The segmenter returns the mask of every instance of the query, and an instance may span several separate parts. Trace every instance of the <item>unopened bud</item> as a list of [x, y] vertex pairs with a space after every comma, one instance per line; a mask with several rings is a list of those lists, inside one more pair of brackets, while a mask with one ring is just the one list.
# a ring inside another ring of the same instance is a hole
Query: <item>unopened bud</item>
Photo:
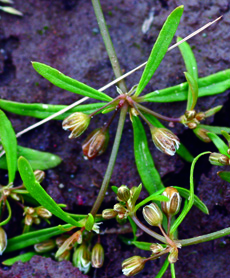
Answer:
[[64, 243], [67, 238], [64, 234], [63, 236], [61, 236], [57, 238], [56, 238], [55, 242], [58, 247], [59, 247]]
[[135, 275], [140, 272], [144, 268], [145, 264], [145, 258], [143, 258], [139, 256], [133, 256], [123, 261], [122, 266], [122, 271], [125, 276], [131, 276]]
[[163, 215], [160, 209], [155, 203], [151, 203], [151, 204], [144, 207], [143, 210], [143, 214], [144, 218], [149, 225], [154, 226], [158, 226], [162, 223], [163, 217]]
[[126, 208], [122, 205], [120, 203], [116, 203], [118, 204], [115, 204], [113, 210], [114, 208], [114, 211], [118, 213], [125, 214], [126, 212]]
[[130, 189], [125, 185], [123, 185], [118, 188], [117, 197], [119, 201], [123, 202], [127, 202], [129, 200], [130, 196]]
[[205, 118], [205, 113], [204, 112], [200, 112], [198, 113], [197, 113], [195, 117], [198, 122], [199, 120], [199, 122]]
[[169, 199], [169, 201], [167, 202], [161, 202], [161, 204], [162, 210], [166, 216], [170, 216], [170, 217], [178, 213], [180, 208], [181, 202], [181, 198], [179, 194], [178, 190], [172, 187], [167, 187], [162, 194], [164, 196], [168, 197]]
[[31, 215], [35, 213], [35, 209], [31, 207], [25, 207], [24, 209], [25, 213]]
[[74, 266], [78, 268], [79, 268], [79, 270], [85, 274], [90, 270], [91, 262], [91, 255], [86, 245], [84, 244], [81, 245], [81, 246], [77, 248], [73, 254], [73, 258], [72, 261]]
[[198, 125], [194, 122], [191, 122], [187, 124], [188, 128], [191, 129], [195, 129], [197, 126]]
[[32, 216], [27, 214], [25, 217], [25, 225], [30, 226], [32, 225], [33, 221], [33, 220]]
[[227, 152], [230, 156], [230, 149], [228, 149]]
[[204, 142], [207, 143], [211, 142], [211, 139], [208, 137], [207, 132], [209, 132], [209, 131], [203, 128], [200, 128], [199, 126], [193, 130], [197, 137]]
[[151, 250], [153, 254], [156, 254], [161, 252], [166, 249], [167, 248], [165, 248], [161, 245], [157, 243], [158, 244], [153, 243], [150, 247], [150, 251]]
[[117, 216], [117, 212], [112, 209], [106, 209], [102, 211], [102, 217], [105, 219], [111, 219]]
[[40, 183], [44, 180], [45, 176], [45, 172], [40, 170], [35, 170], [34, 172], [35, 178], [38, 183]]
[[0, 255], [2, 255], [7, 246], [7, 235], [4, 229], [0, 226]]
[[107, 128], [104, 132], [103, 128], [97, 128], [99, 129], [95, 129], [86, 139], [83, 143], [82, 145], [83, 155], [89, 159], [92, 159], [104, 153], [108, 145], [109, 139], [109, 132]]
[[69, 261], [71, 256], [71, 252], [68, 250], [66, 250], [66, 251], [62, 253], [58, 258], [57, 256], [57, 260], [60, 262], [65, 260], [68, 261]]
[[92, 266], [95, 268], [101, 268], [103, 266], [104, 260], [104, 250], [101, 244], [99, 243], [98, 243], [93, 247], [92, 251], [92, 255], [91, 258]]
[[194, 110], [190, 110], [185, 112], [185, 116], [187, 120], [191, 120], [195, 117], [196, 113], [196, 111]]
[[209, 157], [209, 162], [213, 165], [220, 166], [229, 165], [230, 163], [230, 162], [229, 158], [225, 155], [218, 153], [211, 153]]
[[173, 264], [176, 263], [177, 259], [178, 261], [178, 250], [175, 246], [174, 248], [172, 248], [168, 257], [168, 259], [169, 263]]
[[41, 223], [41, 219], [37, 217], [34, 217], [33, 219], [33, 223], [37, 225], [39, 225]]
[[50, 219], [48, 218], [52, 217], [52, 213], [43, 207], [38, 207], [37, 209], [36, 207], [36, 212], [38, 215], [39, 216], [43, 218]]
[[10, 195], [11, 198], [17, 201], [20, 201], [20, 198], [18, 194], [17, 193], [13, 193], [13, 191]]
[[174, 133], [169, 130], [165, 128], [158, 128], [151, 126], [150, 128], [152, 136], [152, 139], [157, 149], [166, 154], [173, 156], [178, 148], [180, 143], [179, 139]]
[[70, 135], [69, 136], [70, 139], [79, 137], [87, 128], [90, 122], [90, 116], [81, 112], [76, 112], [72, 114], [63, 121], [62, 126], [64, 130], [68, 130], [72, 131]]
[[47, 240], [46, 240], [40, 243], [35, 244], [34, 247], [35, 251], [38, 253], [43, 253], [53, 250], [56, 246], [55, 241], [51, 239]]

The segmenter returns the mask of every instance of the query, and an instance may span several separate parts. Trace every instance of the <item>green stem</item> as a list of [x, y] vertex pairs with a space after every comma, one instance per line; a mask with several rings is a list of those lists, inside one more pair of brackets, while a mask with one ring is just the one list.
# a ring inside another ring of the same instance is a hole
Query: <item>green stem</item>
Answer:
[[213, 240], [226, 236], [230, 234], [230, 227], [222, 230], [205, 235], [192, 238], [183, 240], [179, 240], [175, 242], [182, 244], [180, 245], [185, 246], [196, 244], [197, 244]]
[[97, 212], [100, 207], [103, 200], [109, 184], [114, 167], [119, 147], [123, 129], [125, 121], [128, 108], [128, 104], [124, 104], [124, 105], [121, 109], [121, 111], [117, 129], [116, 136], [114, 142], [112, 152], [109, 161], [107, 169], [103, 180], [102, 185], [96, 200], [90, 213], [94, 216]]
[[162, 236], [146, 227], [145, 225], [141, 223], [139, 219], [137, 218], [135, 214], [131, 215], [130, 216], [139, 228], [151, 236], [160, 241], [167, 244], [167, 242], [165, 238], [165, 237]]
[[170, 265], [171, 271], [171, 276], [172, 278], [176, 278], [175, 268], [174, 264], [172, 264]]
[[180, 122], [181, 119], [179, 118], [175, 118], [164, 116], [158, 113], [153, 111], [138, 103], [136, 103], [136, 106], [141, 110], [156, 117], [156, 118], [160, 118], [159, 119], [171, 122]]
[[[100, 0], [92, 0], [92, 3], [97, 20], [104, 43], [110, 60], [116, 79], [123, 75], [119, 64], [115, 50], [111, 39], [101, 7]], [[118, 84], [119, 88], [125, 93], [127, 92], [127, 88], [124, 80], [122, 80], [118, 82]]]

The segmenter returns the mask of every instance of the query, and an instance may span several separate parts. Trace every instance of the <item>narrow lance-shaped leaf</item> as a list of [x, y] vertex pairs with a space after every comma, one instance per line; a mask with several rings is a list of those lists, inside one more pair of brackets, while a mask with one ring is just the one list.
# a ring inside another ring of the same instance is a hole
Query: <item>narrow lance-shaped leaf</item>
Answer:
[[221, 133], [227, 141], [230, 146], [230, 133], [229, 135], [230, 132], [230, 128], [228, 128], [229, 131], [228, 131], [224, 128], [222, 128]]
[[142, 250], [148, 251], [152, 250], [150, 248], [152, 244], [153, 243], [143, 242], [137, 241], [133, 241], [132, 244], [134, 245], [138, 248]]
[[226, 127], [212, 126], [200, 124], [199, 127], [202, 128], [203, 128], [209, 131], [209, 132], [221, 135], [223, 133], [220, 131], [226, 131], [224, 132], [230, 133], [230, 128], [228, 127]]
[[[197, 65], [195, 57], [191, 48], [187, 42], [184, 42], [178, 46], [182, 55], [186, 68], [187, 71], [190, 75], [195, 81], [197, 84], [198, 78], [198, 74]], [[191, 108], [193, 104], [194, 100], [191, 88], [190, 89], [190, 85], [188, 91], [187, 110], [191, 110], [193, 108]], [[183, 39], [179, 37], [177, 38], [177, 42], [181, 41]], [[195, 105], [194, 106], [195, 108]]]
[[48, 80], [53, 84], [65, 90], [78, 94], [95, 99], [97, 99], [103, 101], [110, 101], [113, 99], [112, 98], [101, 92], [100, 92], [93, 88], [87, 85], [76, 80], [65, 75], [59, 71], [47, 65], [37, 62], [32, 62], [32, 64], [35, 70], [41, 75]]
[[162, 267], [158, 273], [155, 277], [155, 278], [159, 278], [163, 277], [163, 276], [167, 269], [169, 265], [169, 262], [167, 258], [166, 259]]
[[50, 197], [42, 187], [36, 180], [32, 169], [29, 163], [24, 157], [20, 157], [18, 161], [18, 166], [21, 177], [24, 184], [26, 188], [34, 199], [38, 201], [39, 203], [56, 216], [63, 220], [64, 221], [77, 227], [81, 227], [81, 224], [76, 221], [60, 208], [56, 202]]
[[[198, 84], [199, 92], [198, 96], [201, 97], [215, 95], [222, 93], [230, 88], [230, 69], [226, 69], [228, 70], [221, 71], [217, 73], [198, 79]], [[155, 90], [155, 91], [140, 97], [142, 102], [170, 102], [183, 101], [187, 100], [188, 94], [188, 84], [189, 83], [185, 82], [178, 85], [171, 87], [159, 90]]]
[[[190, 162], [190, 163], [192, 162], [194, 158], [184, 145], [181, 142], [179, 149], [175, 152], [179, 155], [186, 161]], [[156, 127], [162, 128], [166, 128], [165, 127], [157, 118], [153, 116], [143, 112], [144, 116], [146, 117], [148, 121]]]
[[230, 172], [228, 171], [220, 171], [216, 174], [218, 174], [220, 178], [230, 183]]
[[[51, 153], [38, 151], [33, 149], [27, 148], [21, 146], [17, 146], [17, 155], [18, 159], [21, 156], [25, 157], [29, 162], [33, 170], [45, 170], [56, 167], [56, 166], [60, 164], [62, 160], [61, 159], [60, 157]], [[7, 169], [7, 162], [5, 156], [4, 156], [0, 158], [0, 169]]]
[[9, 183], [13, 183], [14, 181], [17, 165], [17, 141], [15, 133], [10, 121], [8, 119], [2, 110], [0, 110], [0, 140], [3, 147], [5, 151], [6, 155], [7, 166], [9, 179]]
[[158, 190], [163, 188], [164, 187], [161, 180], [160, 176], [156, 168], [155, 167], [153, 159], [148, 147], [147, 137], [146, 136], [144, 128], [139, 118], [134, 116], [132, 121], [134, 137], [134, 148], [135, 160], [138, 172], [145, 187], [149, 194], [152, 194]]
[[193, 110], [197, 102], [198, 96], [198, 86], [197, 82], [189, 73], [185, 72], [184, 73], [189, 86], [188, 98], [187, 103], [187, 110]]
[[[59, 226], [55, 226], [50, 228], [40, 229], [37, 231], [29, 232], [12, 238], [8, 240], [8, 244], [6, 249], [5, 252], [10, 252], [26, 248], [27, 247], [33, 245], [37, 243], [40, 243], [50, 238], [64, 233], [66, 231], [61, 230]], [[66, 230], [72, 227], [72, 225], [68, 224], [66, 224], [62, 226]]]
[[160, 32], [149, 57], [143, 73], [139, 82], [137, 89], [135, 93], [136, 96], [140, 95], [140, 94], [146, 86], [152, 77], [165, 55], [172, 40], [174, 36], [178, 26], [183, 12], [184, 6], [179, 6], [169, 15], [164, 24]]
[[[206, 205], [195, 195], [194, 196], [194, 205], [204, 213], [207, 214], [209, 214], [209, 211]], [[180, 195], [186, 199], [188, 199], [190, 194], [189, 190], [186, 189], [181, 187], [174, 186], [172, 186], [178, 190]]]
[[[39, 103], [24, 103], [11, 101], [0, 99], [0, 108], [12, 113], [25, 116], [29, 116], [41, 119], [44, 119], [63, 109], [67, 107], [67, 105], [55, 105]], [[70, 115], [75, 112], [82, 112], [86, 114], [91, 114], [91, 113], [105, 105], [107, 103], [103, 102], [105, 103], [96, 103], [79, 105], [58, 116], [53, 119], [56, 120], [63, 120]]]
[[207, 133], [208, 136], [212, 141], [215, 145], [219, 151], [221, 153], [229, 157], [230, 159], [230, 156], [227, 151], [228, 151], [228, 147], [222, 139], [217, 135], [213, 133]]
[[28, 252], [23, 254], [22, 254], [12, 258], [10, 258], [2, 262], [3, 265], [11, 266], [15, 263], [20, 261], [22, 262], [26, 262], [30, 260], [33, 256], [37, 255], [36, 252]]

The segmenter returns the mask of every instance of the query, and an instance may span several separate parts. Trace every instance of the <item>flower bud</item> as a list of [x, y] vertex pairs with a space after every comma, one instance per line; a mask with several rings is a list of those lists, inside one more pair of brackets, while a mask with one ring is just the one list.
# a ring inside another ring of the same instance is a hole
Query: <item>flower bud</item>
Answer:
[[130, 189], [125, 185], [123, 185], [118, 188], [117, 197], [119, 201], [123, 202], [127, 202], [129, 200], [130, 196]]
[[108, 145], [109, 139], [109, 132], [107, 128], [104, 132], [103, 128], [97, 128], [99, 129], [95, 129], [86, 139], [83, 143], [82, 145], [83, 155], [89, 159], [92, 159], [104, 153]]
[[31, 207], [25, 207], [24, 209], [25, 213], [31, 215], [35, 213], [35, 209]]
[[103, 266], [104, 260], [104, 250], [101, 244], [99, 243], [98, 243], [93, 247], [92, 252], [91, 258], [92, 266], [95, 268], [101, 268]]
[[39, 225], [41, 223], [41, 219], [37, 217], [34, 217], [33, 219], [33, 223], [37, 225]]
[[208, 137], [207, 132], [209, 132], [209, 131], [203, 128], [200, 128], [199, 126], [193, 130], [197, 137], [202, 141], [206, 143], [212, 142], [210, 141], [212, 140]]
[[158, 128], [151, 126], [150, 128], [152, 136], [152, 139], [157, 149], [166, 154], [173, 156], [178, 148], [180, 143], [179, 139], [174, 133], [169, 130], [165, 128]]
[[125, 276], [131, 276], [135, 275], [140, 272], [144, 268], [145, 264], [145, 258], [143, 258], [139, 256], [133, 256], [123, 261], [122, 266], [122, 271]]
[[84, 244], [83, 244], [75, 250], [73, 254], [72, 262], [75, 267], [79, 268], [79, 270], [85, 274], [90, 270], [91, 260], [91, 255], [86, 245]]
[[199, 120], [199, 122], [205, 118], [205, 113], [204, 112], [200, 112], [198, 113], [197, 113], [195, 117], [198, 122]]
[[194, 129], [198, 126], [197, 125], [195, 122], [191, 122], [187, 124], [187, 127], [190, 129]]
[[174, 248], [172, 248], [168, 257], [168, 259], [169, 263], [173, 264], [176, 263], [177, 259], [178, 261], [178, 250], [175, 246]]
[[227, 152], [230, 156], [230, 149], [228, 149]]
[[185, 116], [187, 120], [191, 120], [195, 117], [196, 113], [196, 111], [194, 110], [190, 110], [185, 112]]
[[57, 237], [55, 241], [56, 245], [59, 247], [64, 243], [67, 238], [64, 234], [63, 236]]
[[151, 204], [144, 207], [143, 210], [143, 214], [144, 218], [149, 225], [154, 226], [158, 226], [162, 223], [163, 217], [163, 215], [160, 209], [155, 203], [151, 203]]
[[46, 240], [40, 243], [35, 244], [34, 247], [35, 251], [38, 253], [43, 253], [53, 250], [56, 246], [55, 241], [51, 239], [47, 240]]
[[25, 221], [24, 219], [25, 223], [25, 225], [30, 226], [32, 225], [33, 221], [33, 220], [32, 216], [27, 214], [25, 217]]
[[10, 193], [10, 197], [15, 200], [18, 201], [20, 201], [20, 198], [18, 194], [16, 193], [12, 193], [14, 192]]
[[209, 162], [213, 165], [219, 166], [228, 165], [230, 164], [230, 162], [229, 158], [225, 155], [218, 153], [211, 153], [209, 157]]
[[158, 244], [153, 243], [150, 247], [150, 251], [151, 250], [153, 254], [156, 254], [161, 252], [166, 249], [167, 248], [165, 248], [160, 244], [156, 243]]
[[90, 116], [81, 112], [75, 112], [69, 116], [62, 122], [62, 126], [64, 130], [68, 130], [72, 131], [70, 135], [69, 136], [70, 139], [79, 137], [87, 128], [90, 122]]
[[57, 260], [60, 262], [65, 260], [68, 261], [70, 260], [71, 252], [68, 250], [66, 250], [66, 251], [62, 253], [58, 258], [57, 256]]
[[120, 203], [116, 203], [118, 204], [115, 204], [113, 210], [114, 208], [114, 211], [118, 213], [125, 214], [126, 212], [126, 208], [122, 205]]
[[167, 187], [162, 194], [164, 196], [168, 197], [169, 199], [169, 201], [167, 202], [161, 202], [161, 204], [162, 210], [165, 215], [169, 217], [170, 215], [170, 217], [178, 213], [180, 208], [181, 202], [181, 198], [179, 194], [178, 190], [172, 187]]
[[38, 183], [40, 183], [44, 180], [45, 176], [45, 172], [40, 170], [35, 170], [34, 172], [35, 178]]
[[43, 207], [38, 207], [37, 209], [36, 207], [36, 212], [38, 215], [39, 216], [43, 218], [50, 219], [48, 218], [52, 217], [52, 213]]
[[102, 211], [102, 217], [105, 219], [111, 219], [117, 216], [117, 212], [112, 209], [106, 209]]
[[2, 255], [7, 246], [7, 235], [3, 228], [0, 226], [0, 255]]

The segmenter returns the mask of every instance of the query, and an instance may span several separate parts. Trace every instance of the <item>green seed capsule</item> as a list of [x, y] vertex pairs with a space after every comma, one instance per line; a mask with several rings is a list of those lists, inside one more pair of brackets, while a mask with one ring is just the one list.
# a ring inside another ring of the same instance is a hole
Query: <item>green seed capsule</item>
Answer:
[[91, 258], [92, 266], [95, 268], [101, 268], [103, 266], [104, 260], [104, 250], [101, 244], [99, 243], [98, 243], [93, 247], [92, 251], [92, 255]]
[[160, 209], [155, 203], [151, 203], [151, 204], [144, 207], [143, 210], [143, 216], [147, 223], [152, 226], [158, 226], [162, 223], [163, 217], [163, 215]]
[[35, 244], [34, 247], [35, 251], [38, 253], [43, 253], [53, 250], [56, 246], [55, 241], [51, 239], [44, 241], [40, 243]]
[[117, 197], [119, 201], [123, 202], [127, 202], [129, 200], [130, 196], [130, 189], [125, 185], [123, 185], [118, 188]]
[[0, 226], [0, 255], [2, 255], [7, 246], [7, 235], [3, 228]]
[[144, 268], [145, 264], [145, 258], [143, 258], [139, 256], [133, 256], [123, 261], [122, 266], [122, 271], [125, 276], [131, 276], [135, 275], [140, 272]]

